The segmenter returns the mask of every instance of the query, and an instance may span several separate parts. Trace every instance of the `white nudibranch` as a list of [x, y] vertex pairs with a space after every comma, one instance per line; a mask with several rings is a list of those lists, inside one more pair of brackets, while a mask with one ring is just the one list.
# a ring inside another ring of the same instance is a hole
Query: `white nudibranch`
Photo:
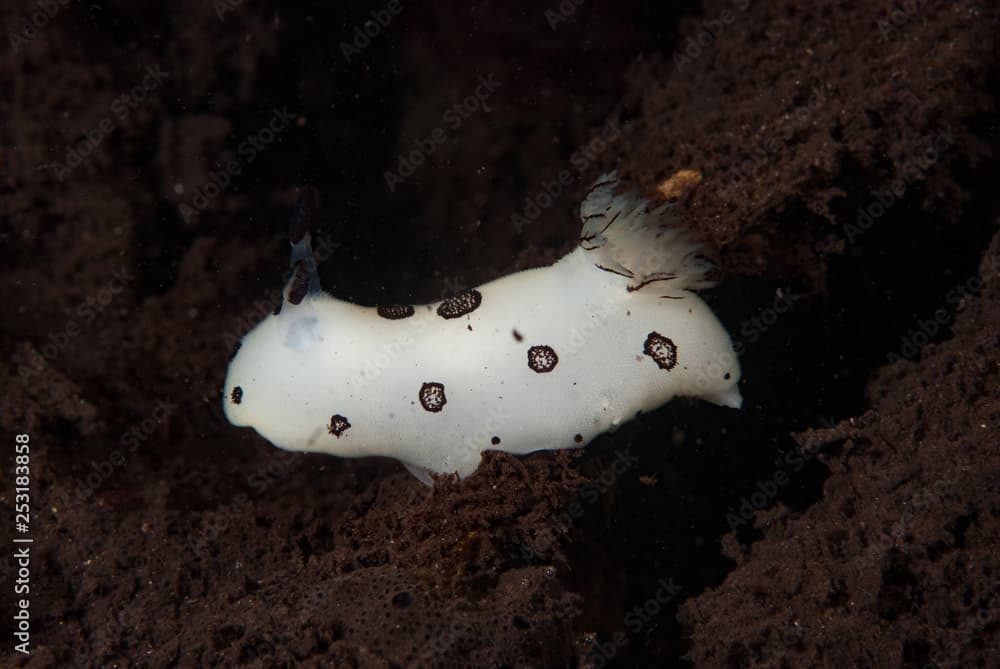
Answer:
[[320, 290], [301, 204], [291, 227], [293, 273], [280, 308], [248, 333], [234, 352], [225, 382], [224, 411], [231, 424], [251, 427], [277, 447], [289, 450], [323, 452], [345, 457], [386, 456], [400, 460], [418, 479], [431, 484], [429, 472], [471, 475], [487, 448], [522, 454], [544, 449], [576, 448], [677, 396], [695, 397], [736, 409], [741, 406], [739, 363], [726, 330], [694, 290], [712, 285], [706, 275], [713, 266], [671, 219], [675, 205], [654, 207], [634, 194], [614, 195], [617, 177], [613, 172], [595, 182], [581, 207], [582, 229], [578, 247], [551, 266], [514, 273], [433, 304], [365, 307], [338, 300]]

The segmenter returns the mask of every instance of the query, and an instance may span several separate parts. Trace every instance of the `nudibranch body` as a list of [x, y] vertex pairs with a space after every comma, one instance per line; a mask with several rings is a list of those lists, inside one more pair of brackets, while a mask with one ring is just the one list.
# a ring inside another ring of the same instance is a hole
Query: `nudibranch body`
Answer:
[[580, 209], [583, 225], [578, 247], [551, 266], [514, 273], [434, 304], [364, 307], [338, 300], [319, 290], [307, 232], [292, 230], [294, 272], [281, 308], [245, 336], [229, 366], [224, 393], [224, 411], [232, 424], [251, 427], [277, 447], [290, 450], [324, 452], [345, 457], [386, 456], [401, 460], [422, 482], [431, 483], [428, 472], [471, 475], [487, 448], [522, 454], [538, 450], [581, 447], [599, 435], [680, 395], [695, 397], [734, 408], [741, 406], [739, 364], [726, 330], [693, 290], [711, 285], [705, 275], [712, 267], [682, 231], [671, 225], [672, 205], [655, 207], [634, 195], [615, 195], [615, 174], [597, 180]]

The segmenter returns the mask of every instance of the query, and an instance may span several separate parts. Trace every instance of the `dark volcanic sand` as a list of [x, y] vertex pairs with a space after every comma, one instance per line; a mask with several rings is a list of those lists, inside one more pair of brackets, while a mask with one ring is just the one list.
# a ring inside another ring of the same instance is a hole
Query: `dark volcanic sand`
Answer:
[[[338, 46], [389, 2], [333, 10], [322, 4], [34, 2], [0, 10], [7, 39], [0, 57], [0, 203], [4, 452], [0, 462], [5, 541], [14, 537], [14, 434], [31, 436], [31, 656], [13, 651], [16, 568], [11, 558], [0, 572], [0, 665], [42, 667], [100, 666], [961, 667], [1000, 667], [1000, 293], [995, 98], [998, 13], [992, 3], [710, 2], [655, 9], [637, 2], [566, 2], [567, 20], [548, 25], [543, 4], [407, 4], [348, 62]], [[740, 347], [744, 372], [742, 412], [679, 399], [576, 452], [486, 456], [475, 476], [426, 489], [394, 462], [285, 453], [224, 421], [219, 395], [232, 342], [269, 310], [288, 260], [284, 225], [299, 187], [314, 183], [323, 195], [320, 236], [334, 242], [320, 272], [331, 293], [367, 304], [433, 301], [516, 269], [549, 263], [575, 244], [578, 199], [594, 176], [616, 165], [631, 187], [649, 191], [680, 168], [699, 170], [704, 181], [686, 206], [688, 223], [719, 257], [725, 280], [706, 295]], [[382, 176], [437, 127], [448, 138], [394, 190]], [[575, 184], [525, 226], [511, 223], [566, 168]], [[485, 100], [454, 128], [442, 115], [481, 85]], [[246, 143], [270, 122], [275, 135]]]

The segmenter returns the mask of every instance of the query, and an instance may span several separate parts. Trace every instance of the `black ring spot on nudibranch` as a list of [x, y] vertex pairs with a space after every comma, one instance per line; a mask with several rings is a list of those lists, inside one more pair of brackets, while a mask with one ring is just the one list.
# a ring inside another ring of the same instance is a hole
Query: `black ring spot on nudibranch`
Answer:
[[241, 403], [243, 395], [243, 389], [239, 386], [235, 386], [232, 390], [230, 395], [231, 401], [235, 404], [239, 405]]
[[514, 338], [517, 342], [522, 342], [524, 338], [522, 334], [515, 329], [512, 329], [512, 334]]
[[376, 310], [380, 317], [391, 320], [397, 320], [407, 318], [413, 316], [415, 312], [414, 307], [410, 305], [393, 304], [391, 305], [377, 305]]
[[493, 436], [491, 439], [491, 444], [493, 445], [497, 445], [501, 443], [501, 439], [497, 436]]
[[654, 360], [659, 368], [669, 371], [677, 365], [677, 347], [671, 339], [653, 331], [648, 334], [644, 344], [643, 352]]
[[575, 443], [581, 443], [583, 440], [582, 434], [576, 433], [573, 438]]
[[331, 416], [330, 424], [328, 427], [328, 432], [338, 438], [348, 429], [352, 426], [351, 425], [346, 417], [339, 414]]
[[529, 349], [527, 354], [529, 367], [537, 373], [546, 373], [552, 371], [556, 366], [558, 362], [558, 356], [552, 347], [545, 345], [533, 346]]
[[443, 318], [448, 319], [457, 318], [472, 312], [480, 306], [482, 301], [482, 296], [480, 292], [474, 289], [470, 289], [461, 292], [456, 295], [445, 300], [440, 304], [437, 310], [437, 314]]
[[419, 399], [422, 406], [426, 411], [435, 413], [440, 412], [447, 401], [445, 394], [445, 389], [443, 384], [435, 382], [425, 382], [420, 389], [419, 394]]
[[234, 345], [230, 354], [229, 361], [234, 360], [238, 353], [242, 345], [242, 341], [237, 341]]

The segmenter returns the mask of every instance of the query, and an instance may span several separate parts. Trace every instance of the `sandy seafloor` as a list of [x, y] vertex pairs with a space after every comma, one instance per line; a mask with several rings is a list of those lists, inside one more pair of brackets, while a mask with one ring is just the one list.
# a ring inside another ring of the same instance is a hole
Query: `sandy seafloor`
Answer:
[[[636, 2], [470, 3], [82, 2], [3, 2], [0, 56], [0, 292], [3, 296], [0, 491], [5, 561], [0, 572], [0, 665], [15, 667], [1000, 667], [1000, 256], [996, 159], [997, 7], [990, 2]], [[220, 396], [231, 343], [270, 308], [287, 266], [287, 213], [302, 186], [314, 184], [323, 200], [316, 234], [332, 244], [319, 272], [332, 295], [366, 304], [432, 302], [515, 270], [551, 263], [577, 243], [579, 199], [595, 176], [616, 167], [627, 186], [646, 193], [680, 169], [697, 170], [704, 180], [684, 207], [685, 223], [719, 261], [721, 283], [703, 294], [740, 346], [745, 404], [740, 412], [680, 399], [577, 451], [487, 456], [475, 476], [425, 488], [393, 461], [288, 453], [225, 421]], [[30, 434], [30, 524], [24, 533], [15, 529], [16, 434]], [[31, 538], [28, 594], [20, 588], [15, 538]], [[15, 650], [21, 599], [28, 599], [30, 656]], [[549, 200], [538, 198], [566, 170], [573, 184]], [[412, 170], [399, 161], [436, 136]], [[526, 225], [511, 218], [543, 203]]]

